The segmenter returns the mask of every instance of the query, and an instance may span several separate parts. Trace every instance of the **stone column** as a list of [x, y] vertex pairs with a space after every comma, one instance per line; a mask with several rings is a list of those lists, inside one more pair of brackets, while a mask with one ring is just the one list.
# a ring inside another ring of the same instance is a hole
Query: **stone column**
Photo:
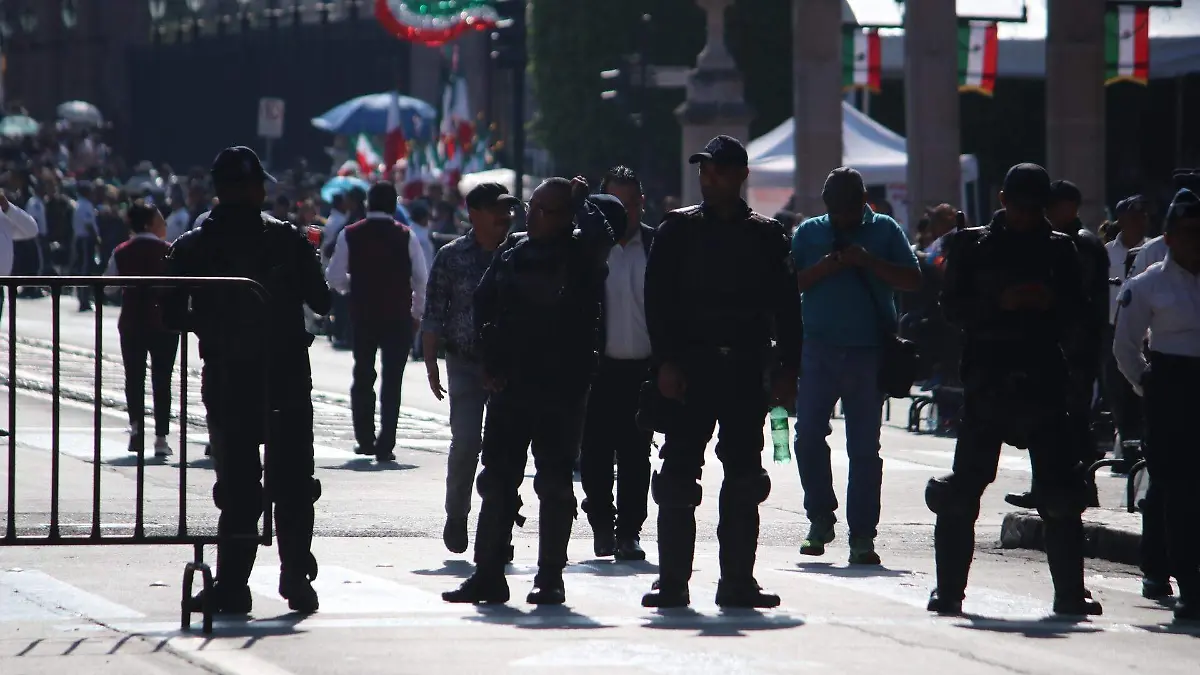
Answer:
[[904, 15], [905, 85], [907, 132], [907, 168], [908, 224], [914, 227], [927, 206], [945, 202], [961, 207], [961, 187], [958, 70], [958, 30], [955, 0], [923, 0], [906, 2]]
[[826, 212], [821, 196], [824, 181], [829, 172], [843, 163], [842, 67], [842, 0], [793, 0], [792, 26], [794, 94], [793, 98], [795, 171], [794, 184], [798, 212], [809, 217]]
[[695, 0], [707, 15], [707, 43], [697, 58], [696, 68], [689, 74], [685, 102], [675, 111], [682, 127], [682, 201], [684, 205], [699, 203], [702, 199], [695, 166], [687, 164], [687, 158], [704, 147], [712, 137], [723, 134], [748, 142], [749, 126], [752, 112], [745, 102], [743, 82], [739, 71], [724, 43], [725, 12], [734, 0]]
[[429, 103], [440, 111], [442, 94], [441, 87], [442, 65], [443, 58], [440, 48], [429, 47], [414, 43], [410, 47], [410, 92], [400, 92], [414, 97]]
[[1050, 0], [1048, 4], [1048, 25], [1046, 45], [1046, 77], [1047, 169], [1053, 179], [1068, 179], [1078, 186], [1084, 196], [1079, 215], [1085, 224], [1094, 229], [1104, 218], [1106, 149], [1104, 76], [1105, 68], [1105, 4], [1088, 0]]

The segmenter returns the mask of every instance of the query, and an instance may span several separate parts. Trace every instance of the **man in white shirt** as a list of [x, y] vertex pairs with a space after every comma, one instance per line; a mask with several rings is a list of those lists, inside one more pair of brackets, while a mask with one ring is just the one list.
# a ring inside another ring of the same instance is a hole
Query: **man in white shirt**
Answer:
[[[582, 505], [594, 533], [594, 554], [599, 557], [615, 556], [619, 560], [645, 560], [645, 554], [640, 545], [640, 532], [646, 518], [650, 475], [650, 433], [637, 427], [636, 417], [641, 386], [649, 379], [651, 346], [645, 318], [644, 285], [646, 262], [655, 230], [641, 223], [643, 204], [642, 186], [634, 173], [625, 166], [612, 168], [602, 181], [601, 191], [619, 198], [629, 222], [622, 239], [609, 253], [603, 308], [603, 349], [589, 399], [580, 459], [581, 482], [586, 496]], [[617, 491], [614, 509], [614, 458], [617, 465]], [[623, 214], [605, 214], [610, 220]]]
[[[1194, 418], [1200, 407], [1200, 258], [1200, 197], [1186, 188], [1179, 191], [1166, 217], [1165, 240], [1169, 250], [1163, 261], [1150, 266], [1145, 272], [1129, 280], [1121, 291], [1113, 351], [1121, 371], [1145, 402], [1146, 426], [1144, 453], [1152, 481], [1143, 508], [1142, 564], [1144, 597], [1161, 599], [1171, 595], [1170, 577], [1175, 576], [1180, 588], [1174, 611], [1175, 621], [1200, 621], [1200, 542], [1194, 531], [1200, 519], [1200, 502], [1195, 495], [1200, 483], [1200, 454], [1197, 450]], [[1142, 351], [1149, 332], [1149, 359]]]
[[24, 210], [34, 219], [38, 226], [37, 243], [39, 260], [38, 265], [38, 275], [46, 275], [49, 267], [49, 230], [45, 202], [38, 194], [36, 180], [32, 175], [27, 178], [27, 188], [29, 196], [24, 206]]
[[[86, 276], [98, 273], [96, 256], [100, 235], [98, 224], [98, 211], [92, 200], [93, 190], [91, 184], [81, 183], [78, 188], [79, 198], [76, 203], [72, 222], [74, 271], [79, 275]], [[76, 288], [80, 312], [92, 311], [91, 287]]]
[[[14, 257], [13, 250], [14, 241], [23, 241], [35, 238], [38, 233], [37, 223], [32, 216], [20, 208], [10, 203], [4, 191], [0, 189], [0, 276], [6, 276], [11, 275]], [[0, 314], [1, 316], [7, 293], [6, 289], [0, 289]], [[7, 431], [0, 430], [0, 436], [7, 436]]]
[[[1139, 439], [1141, 435], [1141, 407], [1140, 402], [1119, 370], [1111, 349], [1107, 349], [1101, 380], [1104, 390], [1104, 395], [1112, 415], [1117, 434], [1114, 444], [1114, 453], [1125, 461], [1125, 466], [1113, 468], [1115, 472], [1125, 473], [1137, 457], [1125, 457], [1121, 441]], [[1143, 246], [1146, 242], [1145, 236], [1149, 222], [1146, 199], [1141, 195], [1134, 195], [1118, 203], [1115, 210], [1119, 232], [1116, 237], [1105, 245], [1108, 255], [1110, 280], [1125, 280], [1126, 262], [1131, 250]], [[1112, 345], [1120, 290], [1120, 283], [1110, 284], [1110, 309], [1108, 326], [1102, 344]]]

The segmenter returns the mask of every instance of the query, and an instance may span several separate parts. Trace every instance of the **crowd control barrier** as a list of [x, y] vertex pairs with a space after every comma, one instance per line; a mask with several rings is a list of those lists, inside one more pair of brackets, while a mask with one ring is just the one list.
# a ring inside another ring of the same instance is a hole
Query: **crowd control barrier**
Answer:
[[[136, 454], [136, 497], [132, 534], [107, 534], [102, 514], [102, 410], [104, 403], [101, 368], [104, 339], [104, 289], [113, 287], [168, 290], [181, 288], [196, 289], [216, 287], [242, 288], [265, 307], [269, 298], [265, 289], [253, 280], [240, 278], [126, 277], [76, 276], [44, 277], [7, 277], [0, 277], [5, 290], [9, 345], [7, 369], [8, 409], [6, 519], [1, 546], [57, 547], [64, 546], [168, 545], [192, 546], [195, 556], [184, 568], [181, 608], [181, 629], [190, 631], [193, 612], [190, 601], [195, 573], [200, 573], [207, 600], [201, 609], [203, 634], [212, 633], [213, 611], [211, 604], [213, 577], [210, 566], [204, 561], [204, 546], [219, 543], [217, 534], [198, 534], [189, 530], [187, 501], [189, 480], [188, 407], [188, 333], [181, 335], [178, 360], [178, 486], [178, 511], [174, 534], [147, 534], [145, 523], [146, 458], [144, 449]], [[52, 351], [49, 378], [49, 394], [51, 410], [50, 443], [50, 506], [48, 530], [44, 535], [18, 533], [17, 478], [20, 467], [17, 450], [22, 438], [18, 428], [18, 319], [17, 288], [49, 288], [52, 307], [51, 332]], [[93, 392], [90, 398], [93, 422], [93, 441], [90, 533], [82, 536], [64, 536], [60, 520], [60, 475], [62, 468], [61, 435], [62, 376], [61, 303], [65, 288], [91, 288], [95, 299], [94, 318]], [[262, 533], [253, 537], [262, 545], [272, 545], [272, 504], [264, 498]]]

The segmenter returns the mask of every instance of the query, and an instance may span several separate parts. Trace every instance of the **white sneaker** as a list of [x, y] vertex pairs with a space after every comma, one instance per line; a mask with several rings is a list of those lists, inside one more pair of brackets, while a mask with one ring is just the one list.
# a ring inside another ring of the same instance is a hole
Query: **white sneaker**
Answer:
[[173, 455], [173, 451], [168, 442], [166, 436], [158, 436], [155, 441], [154, 448], [154, 454], [156, 458], [165, 458]]

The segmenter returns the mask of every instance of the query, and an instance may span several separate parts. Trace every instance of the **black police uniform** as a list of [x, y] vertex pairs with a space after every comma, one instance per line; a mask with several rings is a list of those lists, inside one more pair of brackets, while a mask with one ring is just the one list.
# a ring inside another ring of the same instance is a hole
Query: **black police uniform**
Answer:
[[[313, 340], [304, 323], [303, 305], [322, 315], [330, 310], [330, 297], [315, 249], [301, 229], [261, 213], [258, 206], [219, 205], [202, 226], [178, 238], [168, 253], [168, 275], [191, 277], [247, 277], [262, 284], [270, 296], [265, 308], [245, 288], [197, 289], [173, 293], [164, 309], [169, 321], [196, 333], [205, 369], [202, 396], [213, 424], [216, 479], [212, 495], [220, 513], [218, 528], [221, 536], [237, 537], [218, 544], [216, 603], [217, 611], [250, 611], [250, 597], [247, 582], [256, 557], [258, 521], [263, 511], [264, 489], [260, 479], [265, 474], [265, 494], [275, 506], [275, 523], [281, 564], [280, 593], [294, 610], [315, 611], [318, 602], [309, 582], [317, 576], [317, 562], [310, 552], [314, 521], [314, 504], [320, 495], [320, 483], [314, 477], [312, 385], [308, 349]], [[269, 179], [254, 156], [246, 180]], [[230, 168], [222, 164], [223, 153], [214, 166], [214, 178]], [[265, 468], [258, 459], [266, 432]]]
[[[718, 422], [721, 428], [716, 453], [724, 469], [718, 530], [721, 576], [716, 603], [726, 606], [775, 606], [779, 597], [762, 593], [753, 575], [759, 532], [759, 505], [768, 497], [772, 483], [762, 464], [764, 418], [768, 408], [767, 376], [785, 369], [793, 375], [800, 359], [800, 295], [790, 260], [790, 237], [780, 223], [752, 211], [743, 201], [732, 219], [721, 219], [703, 204], [669, 212], [657, 232], [647, 264], [645, 287], [646, 318], [656, 364], [671, 363], [682, 371], [686, 384], [684, 403], [666, 431], [662, 470], [652, 477], [652, 494], [658, 506], [658, 539], [660, 575], [653, 591], [643, 599], [643, 605], [663, 607], [689, 605], [688, 584], [691, 576], [696, 534], [695, 510], [702, 500], [700, 480], [706, 447]], [[772, 351], [772, 336], [777, 340], [778, 351]]]
[[[619, 201], [609, 195], [593, 195], [580, 206], [575, 220], [579, 230], [567, 236], [538, 241], [518, 234], [509, 238], [497, 253], [474, 294], [474, 319], [479, 333], [485, 373], [506, 383], [501, 390], [491, 395], [483, 435], [478, 491], [482, 499], [475, 546], [476, 573], [458, 589], [442, 595], [448, 602], [506, 602], [510, 594], [502, 572], [509, 557], [509, 544], [513, 522], [520, 523], [518, 489], [524, 477], [528, 451], [532, 450], [535, 466], [534, 488], [539, 498], [539, 544], [538, 573], [528, 603], [557, 605], [565, 600], [562, 576], [567, 560], [567, 549], [577, 506], [572, 476], [578, 456], [589, 388], [597, 363], [600, 329], [600, 311], [609, 250], [624, 233], [625, 223]], [[610, 199], [617, 207], [603, 212], [595, 203]]]
[[[974, 525], [984, 490], [995, 479], [1002, 443], [1029, 449], [1036, 500], [1046, 528], [1046, 550], [1055, 592], [1055, 612], [1073, 614], [1099, 613], [1099, 605], [1088, 601], [1083, 579], [1083, 538], [1081, 516], [1087, 502], [1086, 479], [1076, 453], [1062, 451], [1068, 440], [1069, 415], [1064, 402], [1071, 382], [1062, 346], [1076, 326], [1084, 304], [1078, 253], [1069, 236], [1053, 232], [1048, 222], [1032, 231], [1018, 232], [1006, 226], [1006, 213], [1000, 210], [988, 226], [958, 231], [949, 244], [941, 302], [947, 319], [963, 329], [962, 379], [964, 387], [964, 406], [951, 475], [930, 481], [926, 493], [927, 506], [937, 515], [935, 533], [937, 587], [930, 599], [930, 611], [960, 613], [974, 548]], [[999, 306], [1004, 289], [1031, 283], [1046, 285], [1054, 297], [1048, 310], [1025, 309], [1008, 311]]]
[[1072, 238], [1078, 252], [1085, 299], [1085, 304], [1074, 335], [1068, 342], [1066, 352], [1071, 378], [1070, 392], [1068, 396], [1069, 413], [1072, 419], [1073, 443], [1079, 453], [1079, 461], [1090, 464], [1105, 454], [1098, 449], [1090, 430], [1091, 412], [1095, 388], [1104, 358], [1104, 336], [1109, 314], [1109, 263], [1107, 251], [1102, 240], [1076, 219], [1075, 227], [1076, 231]]

